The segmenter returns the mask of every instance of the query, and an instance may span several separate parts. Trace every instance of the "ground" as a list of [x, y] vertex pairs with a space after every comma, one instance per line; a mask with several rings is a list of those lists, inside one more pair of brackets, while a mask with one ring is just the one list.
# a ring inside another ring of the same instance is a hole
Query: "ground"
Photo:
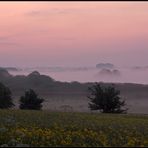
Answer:
[[135, 115], [123, 114], [107, 114], [93, 113], [59, 112], [44, 111], [12, 110], [0, 110], [0, 145], [3, 146], [69, 146], [102, 146], [148, 146], [148, 116], [144, 115], [139, 115], [133, 114]]

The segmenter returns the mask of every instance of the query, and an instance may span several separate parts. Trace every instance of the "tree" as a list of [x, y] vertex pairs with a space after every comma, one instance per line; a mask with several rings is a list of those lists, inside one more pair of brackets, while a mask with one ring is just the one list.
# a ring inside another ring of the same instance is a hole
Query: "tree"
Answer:
[[121, 101], [121, 97], [118, 95], [120, 95], [120, 91], [115, 89], [113, 86], [104, 87], [99, 84], [100, 83], [96, 83], [91, 87], [89, 87], [89, 89], [91, 93], [91, 95], [87, 97], [90, 99], [91, 103], [89, 103], [89, 108], [92, 110], [100, 110], [100, 112], [105, 113], [126, 113], [127, 109], [123, 109], [121, 108], [125, 106], [125, 100]]
[[14, 105], [12, 101], [11, 93], [10, 89], [1, 83], [0, 84], [0, 108], [3, 109], [7, 109], [13, 107]]
[[25, 92], [25, 96], [21, 96], [20, 99], [20, 107], [19, 105], [20, 109], [25, 109], [36, 110], [40, 110], [42, 108], [42, 104], [44, 100], [44, 99], [38, 97], [38, 96], [35, 92], [35, 91], [31, 89]]

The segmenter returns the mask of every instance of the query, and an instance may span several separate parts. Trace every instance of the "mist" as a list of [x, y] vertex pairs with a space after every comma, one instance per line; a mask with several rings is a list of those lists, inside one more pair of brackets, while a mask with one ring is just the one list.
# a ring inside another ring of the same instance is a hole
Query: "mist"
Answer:
[[[30, 73], [34, 71], [37, 71], [41, 73], [42, 74], [47, 75], [58, 81], [67, 82], [77, 81], [82, 82], [98, 82], [102, 81], [102, 82], [129, 83], [148, 84], [148, 68], [146, 67], [115, 67], [114, 69], [110, 70], [111, 69], [100, 69], [95, 67], [96, 66], [92, 66], [86, 67], [88, 66], [78, 67], [69, 67], [54, 66], [50, 67], [27, 67], [25, 68], [19, 67], [17, 71], [11, 71], [7, 70], [13, 75], [27, 75]], [[105, 73], [101, 74], [101, 70], [106, 70], [110, 71], [117, 70], [119, 74], [118, 75], [109, 73]]]

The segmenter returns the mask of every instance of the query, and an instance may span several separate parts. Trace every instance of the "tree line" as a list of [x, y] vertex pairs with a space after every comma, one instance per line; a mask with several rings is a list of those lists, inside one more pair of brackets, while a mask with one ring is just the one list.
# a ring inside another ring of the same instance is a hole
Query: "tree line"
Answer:
[[[124, 109], [122, 108], [125, 107], [125, 100], [120, 100], [122, 99], [120, 96], [120, 91], [115, 89], [115, 88], [116, 87], [112, 86], [105, 87], [98, 83], [94, 83], [94, 85], [93, 86], [88, 88], [89, 92], [90, 90], [90, 94], [91, 95], [87, 96], [90, 100], [89, 104], [88, 102], [88, 108], [89, 106], [90, 110], [98, 110], [103, 113], [126, 113], [127, 109], [128, 108]], [[41, 110], [42, 108], [42, 104], [44, 101], [44, 99], [37, 96], [39, 95], [32, 89], [26, 90], [23, 96], [20, 96], [19, 103], [19, 107], [20, 109], [37, 110]], [[12, 94], [9, 88], [4, 85], [5, 84], [0, 83], [0, 109], [6, 109], [11, 108], [15, 106], [13, 102], [12, 95]]]

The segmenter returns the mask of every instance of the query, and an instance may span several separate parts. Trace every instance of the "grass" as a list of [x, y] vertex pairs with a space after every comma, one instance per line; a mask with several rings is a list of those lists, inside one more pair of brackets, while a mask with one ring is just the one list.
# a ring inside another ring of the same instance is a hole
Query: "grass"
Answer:
[[106, 146], [126, 146], [139, 147], [148, 146], [148, 116], [140, 115], [122, 115], [116, 114], [80, 113], [71, 112], [71, 113], [58, 112], [40, 111], [15, 110], [0, 110], [0, 145], [3, 146], [39, 146], [37, 147], [44, 146], [63, 146], [71, 147], [69, 146], [79, 147], [77, 146], [83, 147]]

